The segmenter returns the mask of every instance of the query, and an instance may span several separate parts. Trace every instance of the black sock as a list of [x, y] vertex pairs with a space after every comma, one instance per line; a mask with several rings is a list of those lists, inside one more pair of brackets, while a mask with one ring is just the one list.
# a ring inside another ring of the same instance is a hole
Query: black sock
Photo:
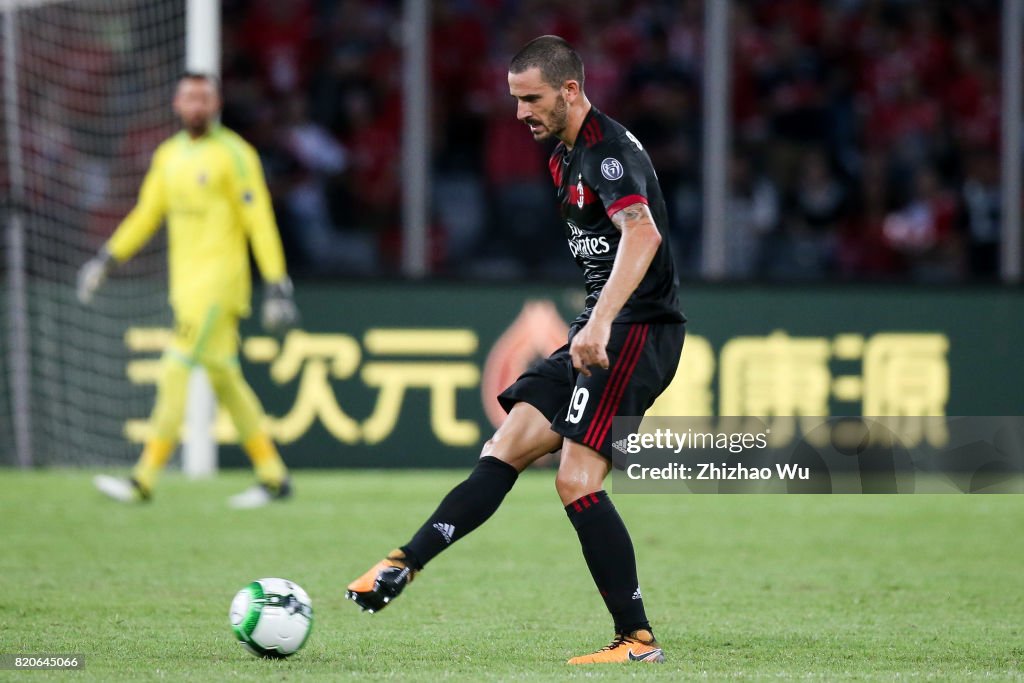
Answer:
[[485, 522], [498, 508], [505, 496], [512, 488], [518, 476], [518, 471], [512, 466], [492, 456], [485, 456], [479, 460], [469, 477], [450, 491], [427, 521], [401, 550], [405, 553], [408, 564], [414, 569], [420, 569], [455, 541], [463, 537]]
[[627, 635], [641, 629], [652, 631], [645, 612], [638, 584], [635, 555], [628, 531], [606, 492], [602, 490], [582, 497], [566, 506], [566, 511], [579, 537], [585, 559], [595, 582], [614, 621], [615, 632]]

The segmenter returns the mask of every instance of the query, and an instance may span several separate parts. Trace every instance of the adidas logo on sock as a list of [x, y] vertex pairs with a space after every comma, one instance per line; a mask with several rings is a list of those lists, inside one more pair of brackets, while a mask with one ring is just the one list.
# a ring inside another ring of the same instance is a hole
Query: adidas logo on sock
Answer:
[[641, 589], [638, 586], [632, 597], [633, 600], [637, 600], [642, 599]]
[[452, 541], [455, 528], [453, 524], [440, 523], [436, 523], [431, 526], [441, 534], [449, 545]]

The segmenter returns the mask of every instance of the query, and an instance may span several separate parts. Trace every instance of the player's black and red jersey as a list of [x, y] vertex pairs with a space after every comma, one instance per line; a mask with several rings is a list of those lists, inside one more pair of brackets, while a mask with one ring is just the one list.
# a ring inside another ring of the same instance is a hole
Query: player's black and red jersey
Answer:
[[583, 324], [589, 317], [610, 275], [617, 252], [621, 234], [611, 220], [611, 215], [631, 205], [642, 202], [648, 206], [663, 239], [643, 279], [621, 310], [615, 321], [628, 323], [685, 322], [677, 300], [678, 281], [669, 245], [667, 209], [652, 163], [638, 140], [622, 125], [593, 107], [584, 120], [572, 151], [561, 142], [550, 156], [549, 165], [556, 188], [570, 251], [584, 274], [587, 296], [584, 310], [573, 324]]

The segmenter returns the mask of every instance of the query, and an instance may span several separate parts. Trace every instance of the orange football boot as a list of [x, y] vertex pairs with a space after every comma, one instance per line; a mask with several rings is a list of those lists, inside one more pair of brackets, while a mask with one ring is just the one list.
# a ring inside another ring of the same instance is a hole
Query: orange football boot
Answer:
[[572, 665], [585, 664], [639, 662], [663, 663], [665, 658], [662, 650], [651, 632], [646, 630], [638, 630], [629, 635], [617, 634], [610, 644], [591, 654], [570, 658], [567, 663]]
[[411, 583], [417, 572], [405, 564], [405, 554], [397, 549], [390, 552], [387, 557], [376, 564], [360, 577], [347, 586], [346, 597], [356, 603], [365, 611], [374, 613], [384, 608], [401, 593], [407, 584]]

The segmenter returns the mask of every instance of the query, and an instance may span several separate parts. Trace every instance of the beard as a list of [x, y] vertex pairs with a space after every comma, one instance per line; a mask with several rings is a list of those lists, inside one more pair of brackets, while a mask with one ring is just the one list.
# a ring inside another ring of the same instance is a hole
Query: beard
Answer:
[[530, 119], [525, 122], [530, 125], [543, 125], [543, 132], [539, 133], [534, 133], [534, 139], [538, 141], [544, 140], [553, 137], [560, 138], [564, 132], [568, 124], [568, 106], [563, 96], [559, 94], [556, 100], [547, 122], [542, 121], [538, 119]]
[[183, 127], [191, 137], [195, 138], [204, 135], [209, 131], [211, 124], [211, 119], [207, 117], [196, 116], [191, 118], [181, 118], [181, 122]]
[[551, 114], [551, 124], [549, 128], [553, 136], [560, 137], [564, 132], [568, 123], [568, 106], [563, 96], [559, 94]]

